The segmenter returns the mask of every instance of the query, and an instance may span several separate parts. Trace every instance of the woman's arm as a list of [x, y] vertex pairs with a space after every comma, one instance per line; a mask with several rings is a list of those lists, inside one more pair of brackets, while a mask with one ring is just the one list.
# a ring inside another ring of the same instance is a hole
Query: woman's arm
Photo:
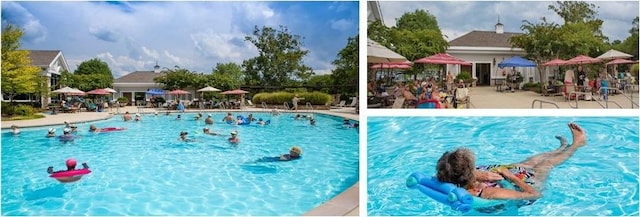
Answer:
[[493, 172], [485, 171], [474, 170], [474, 174], [475, 178], [479, 181], [488, 181], [490, 182], [502, 180], [505, 178], [501, 175]]
[[522, 192], [514, 190], [499, 188], [495, 188], [489, 187], [484, 189], [483, 194], [483, 198], [490, 199], [496, 199], [519, 200], [529, 200], [538, 199], [542, 196], [540, 192], [517, 177], [505, 168], [501, 168], [498, 172], [504, 176], [508, 180], [512, 182], [521, 189], [524, 191]]

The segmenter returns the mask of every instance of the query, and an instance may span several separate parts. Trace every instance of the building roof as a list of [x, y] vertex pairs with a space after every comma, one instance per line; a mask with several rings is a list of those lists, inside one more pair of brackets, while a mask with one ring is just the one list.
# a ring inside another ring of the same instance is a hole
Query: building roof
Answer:
[[55, 59], [59, 54], [62, 51], [58, 50], [29, 50], [30, 60], [31, 58], [31, 64], [35, 66], [49, 66]]
[[453, 40], [449, 42], [449, 46], [457, 46], [480, 47], [506, 47], [511, 48], [512, 46], [508, 39], [514, 36], [520, 35], [523, 33], [517, 33], [507, 32], [499, 34], [494, 31], [472, 31]]
[[153, 79], [157, 77], [163, 76], [165, 73], [156, 73], [152, 71], [137, 71], [133, 72], [118, 78], [114, 80], [114, 83], [156, 83]]

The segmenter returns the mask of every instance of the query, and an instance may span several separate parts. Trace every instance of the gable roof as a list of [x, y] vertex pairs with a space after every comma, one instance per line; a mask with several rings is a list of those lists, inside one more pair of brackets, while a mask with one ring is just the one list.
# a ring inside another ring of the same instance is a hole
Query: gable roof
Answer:
[[151, 83], [155, 84], [154, 80], [153, 79], [157, 77], [163, 76], [165, 73], [161, 72], [162, 73], [156, 73], [152, 71], [137, 71], [133, 72], [118, 78], [114, 80], [114, 83]]
[[35, 66], [49, 66], [61, 52], [60, 50], [29, 50], [29, 55], [31, 60], [31, 64]]
[[449, 42], [449, 46], [457, 46], [480, 47], [504, 47], [511, 48], [512, 46], [508, 39], [514, 36], [520, 35], [523, 33], [517, 33], [507, 32], [499, 34], [494, 31], [472, 31]]

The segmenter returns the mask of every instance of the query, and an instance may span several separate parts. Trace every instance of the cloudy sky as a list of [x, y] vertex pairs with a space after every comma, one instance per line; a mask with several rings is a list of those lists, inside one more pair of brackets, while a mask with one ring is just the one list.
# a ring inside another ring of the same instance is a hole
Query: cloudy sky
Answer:
[[[385, 26], [395, 26], [395, 20], [407, 12], [412, 12], [418, 9], [423, 9], [428, 11], [436, 17], [443, 34], [447, 35], [449, 41], [469, 32], [475, 30], [494, 31], [499, 16], [506, 32], [521, 32], [522, 19], [532, 22], [539, 22], [543, 16], [549, 21], [561, 24], [563, 20], [555, 12], [548, 10], [548, 6], [555, 3], [551, 1], [505, 1], [501, 2], [491, 1], [478, 1], [474, 2], [464, 1], [436, 2], [403, 2], [379, 1]], [[623, 40], [629, 36], [628, 31], [634, 18], [639, 15], [639, 1], [602, 1], [600, 2], [589, 2], [598, 6], [598, 17], [604, 21], [602, 28], [603, 33], [611, 40]]]
[[166, 2], [9, 2], [3, 1], [1, 5], [2, 9], [2, 24], [11, 23], [24, 29], [25, 34], [22, 40], [22, 48], [37, 50], [62, 50], [72, 71], [83, 61], [97, 57], [108, 63], [116, 78], [136, 70], [152, 70], [157, 59], [160, 66], [171, 68], [175, 65], [200, 72], [209, 72], [218, 63], [234, 62], [239, 64], [244, 60], [257, 56], [257, 49], [252, 44], [244, 41], [244, 37], [252, 33], [254, 26], [268, 26], [276, 28], [280, 25], [288, 27], [290, 33], [305, 37], [304, 48], [311, 51], [304, 60], [318, 74], [328, 73], [333, 67], [330, 63], [335, 59], [337, 54], [346, 44], [348, 37], [357, 35], [359, 19], [358, 14], [358, 2]]

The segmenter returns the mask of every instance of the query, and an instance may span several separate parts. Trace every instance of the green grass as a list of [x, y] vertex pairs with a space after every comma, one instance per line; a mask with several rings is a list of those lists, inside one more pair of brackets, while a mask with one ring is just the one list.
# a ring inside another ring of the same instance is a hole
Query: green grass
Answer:
[[42, 114], [33, 114], [35, 115], [27, 116], [18, 116], [6, 117], [2, 117], [1, 121], [8, 121], [25, 120], [38, 119], [43, 118], [46, 116]]

